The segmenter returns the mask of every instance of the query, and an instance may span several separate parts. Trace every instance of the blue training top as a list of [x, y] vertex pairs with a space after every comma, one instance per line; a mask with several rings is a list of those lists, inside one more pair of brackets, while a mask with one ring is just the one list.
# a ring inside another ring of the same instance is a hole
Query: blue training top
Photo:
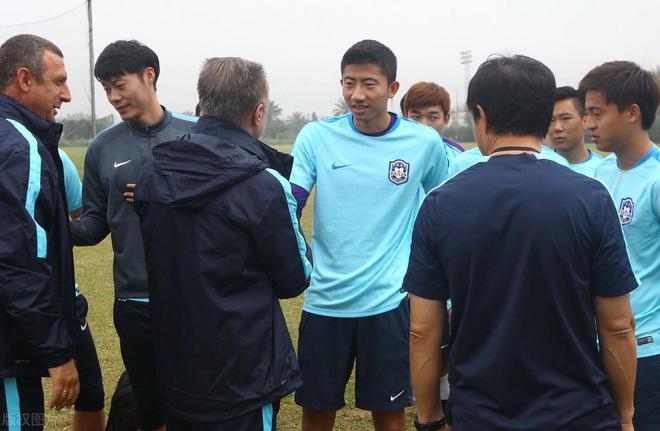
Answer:
[[293, 146], [294, 163], [290, 181], [310, 192], [316, 187], [312, 241], [313, 269], [310, 286], [305, 293], [304, 310], [311, 313], [335, 317], [360, 317], [384, 313], [397, 307], [405, 296], [400, 289], [408, 258], [413, 224], [424, 194], [447, 178], [447, 150], [438, 133], [434, 129], [398, 116], [386, 133], [380, 136], [368, 136], [359, 132], [354, 126], [351, 113], [311, 123], [302, 129]]
[[618, 209], [620, 222], [623, 230], [632, 267], [640, 282], [640, 287], [631, 293], [631, 305], [636, 319], [637, 357], [646, 357], [660, 354], [660, 149], [654, 145], [650, 151], [630, 169], [623, 170], [618, 167], [616, 156], [611, 156], [603, 160], [596, 171], [596, 178], [604, 183], [608, 188]]
[[82, 207], [82, 184], [77, 169], [69, 157], [62, 149], [58, 149], [59, 154], [62, 161], [64, 177], [65, 190], [68, 209], [69, 213], [79, 209]]

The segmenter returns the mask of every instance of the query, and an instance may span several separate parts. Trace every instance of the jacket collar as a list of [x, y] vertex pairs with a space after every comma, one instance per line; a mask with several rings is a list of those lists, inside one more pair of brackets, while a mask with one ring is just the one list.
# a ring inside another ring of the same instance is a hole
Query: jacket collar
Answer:
[[206, 116], [202, 116], [191, 131], [195, 133], [213, 136], [223, 139], [255, 155], [265, 162], [270, 168], [274, 169], [287, 179], [290, 177], [293, 161], [292, 156], [278, 151], [274, 149], [252, 136], [245, 130], [217, 117]]
[[161, 107], [163, 110], [163, 116], [160, 122], [153, 125], [147, 126], [142, 126], [135, 122], [131, 121], [126, 122], [131, 129], [140, 134], [147, 136], [152, 136], [158, 133], [164, 129], [168, 126], [172, 118], [172, 114], [165, 107], [161, 105]]
[[43, 143], [48, 146], [52, 146], [57, 147], [63, 128], [61, 124], [48, 121], [38, 116], [29, 109], [13, 98], [4, 94], [0, 93], [0, 117], [12, 119], [22, 124]]

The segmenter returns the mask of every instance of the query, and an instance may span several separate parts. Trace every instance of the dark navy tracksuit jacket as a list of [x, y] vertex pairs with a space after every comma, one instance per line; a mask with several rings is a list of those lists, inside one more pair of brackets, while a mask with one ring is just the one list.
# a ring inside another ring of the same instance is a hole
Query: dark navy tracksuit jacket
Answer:
[[277, 400], [294, 391], [301, 383], [300, 373], [291, 340], [278, 299], [297, 296], [306, 288], [311, 270], [306, 243], [301, 235], [296, 215], [296, 204], [287, 180], [292, 164], [291, 156], [279, 153], [237, 128], [216, 118], [202, 117], [189, 135], [153, 147], [153, 160], [146, 163], [135, 192], [136, 208], [140, 217], [147, 265], [151, 309], [158, 353], [159, 374], [163, 381], [167, 406], [174, 415], [192, 422], [215, 421], [236, 417]]
[[72, 358], [73, 348], [71, 334], [75, 333], [74, 302], [75, 291], [72, 253], [68, 231], [68, 212], [63, 184], [62, 165], [57, 148], [63, 126], [42, 119], [9, 96], [0, 93], [0, 379], [15, 376], [48, 376], [48, 368], [63, 364]]

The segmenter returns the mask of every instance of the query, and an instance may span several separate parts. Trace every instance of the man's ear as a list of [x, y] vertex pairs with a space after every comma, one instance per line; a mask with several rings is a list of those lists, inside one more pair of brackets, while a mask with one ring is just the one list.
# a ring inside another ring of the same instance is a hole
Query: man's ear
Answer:
[[487, 115], [483, 109], [480, 105], [476, 105], [476, 109], [479, 114], [479, 121], [478, 119], [479, 125], [476, 127], [481, 127], [484, 133], [489, 133], [490, 131]]
[[641, 125], [641, 110], [638, 104], [631, 104], [626, 110], [626, 120], [630, 123], [634, 123], [638, 121], [639, 120]]
[[400, 87], [400, 83], [399, 82], [395, 80], [389, 86], [389, 98], [393, 98], [396, 94], [398, 91]]
[[146, 67], [143, 73], [143, 78], [147, 80], [151, 85], [155, 87], [154, 84], [156, 77], [155, 69], [152, 67]]
[[33, 77], [29, 69], [25, 68], [26, 67], [22, 67], [17, 70], [16, 75], [16, 81], [19, 89], [25, 92], [28, 92], [32, 83]]

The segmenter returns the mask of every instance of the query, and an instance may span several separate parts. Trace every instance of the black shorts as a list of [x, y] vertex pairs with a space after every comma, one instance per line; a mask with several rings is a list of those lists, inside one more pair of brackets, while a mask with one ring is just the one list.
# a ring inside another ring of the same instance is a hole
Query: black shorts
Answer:
[[40, 377], [12, 377], [10, 378], [0, 379], [0, 431], [43, 431], [45, 422], [44, 409], [44, 396]]
[[356, 368], [355, 399], [357, 408], [372, 411], [389, 411], [398, 410], [411, 405], [412, 392], [410, 387], [409, 366], [409, 302], [406, 298], [396, 309], [378, 315], [355, 318], [343, 318], [322, 316], [303, 311], [299, 329], [298, 355], [302, 374], [303, 386], [295, 393], [295, 402], [306, 408], [325, 411], [336, 411], [345, 405], [344, 392], [355, 362]]
[[660, 430], [660, 355], [656, 355], [637, 359], [637, 373], [634, 397], [634, 415], [633, 419], [635, 431], [656, 431]]
[[144, 431], [150, 431], [163, 426], [165, 422], [163, 404], [156, 371], [155, 346], [151, 325], [150, 307], [148, 302], [141, 302], [123, 298], [116, 298], [114, 306], [114, 324], [120, 340], [120, 348], [123, 361], [129, 376], [136, 405], [136, 418], [137, 426]]
[[168, 418], [167, 425], [167, 431], [276, 431], [276, 420], [279, 409], [279, 401], [250, 412], [246, 413], [238, 417], [215, 422], [201, 422], [193, 423], [173, 417]]
[[101, 370], [91, 331], [86, 320], [80, 327], [80, 332], [77, 338], [74, 355], [75, 364], [79, 375], [80, 387], [80, 394], [74, 405], [76, 411], [96, 411], [104, 409], [104, 390]]

